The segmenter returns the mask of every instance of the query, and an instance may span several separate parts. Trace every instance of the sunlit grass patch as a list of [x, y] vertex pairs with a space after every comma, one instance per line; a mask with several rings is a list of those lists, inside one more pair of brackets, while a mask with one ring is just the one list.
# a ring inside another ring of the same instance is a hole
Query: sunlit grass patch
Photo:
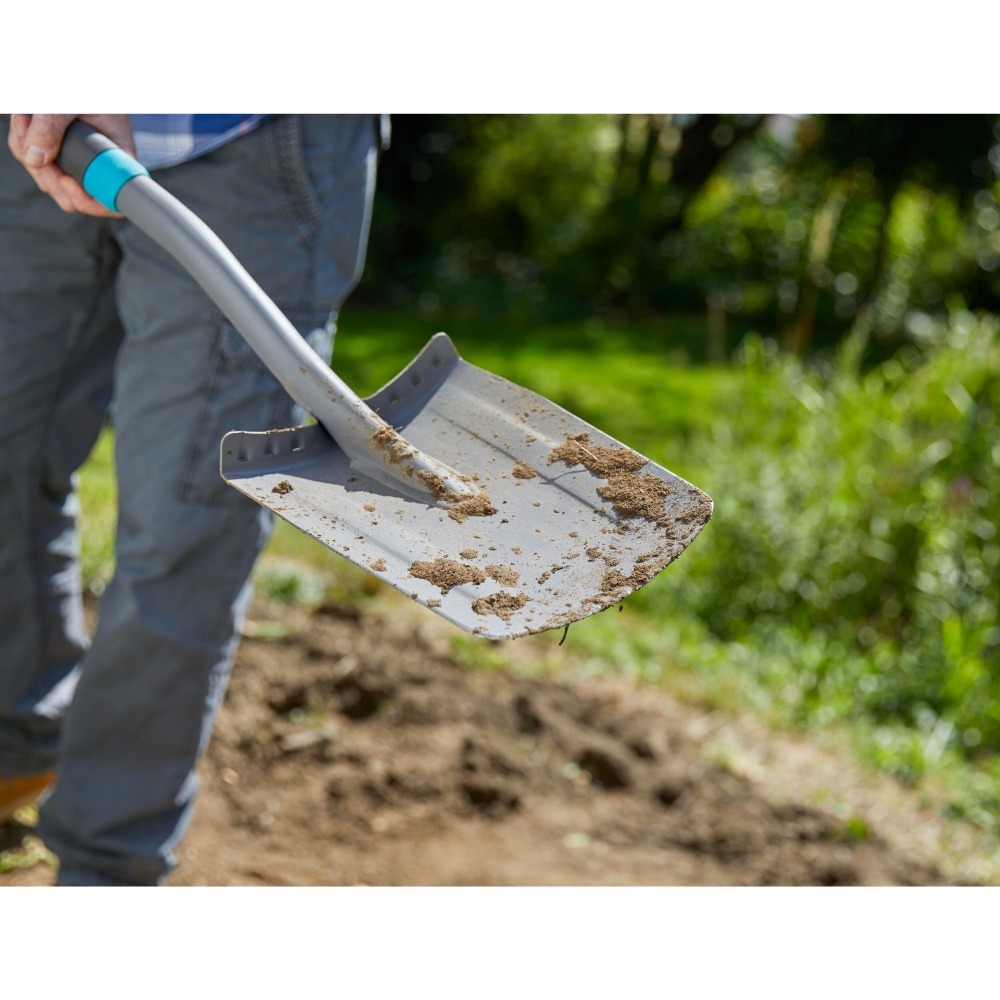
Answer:
[[81, 555], [82, 572], [85, 585], [99, 593], [111, 578], [114, 568], [114, 540], [117, 518], [117, 488], [114, 470], [113, 433], [108, 429], [102, 433], [90, 457], [79, 473], [79, 491], [82, 508]]

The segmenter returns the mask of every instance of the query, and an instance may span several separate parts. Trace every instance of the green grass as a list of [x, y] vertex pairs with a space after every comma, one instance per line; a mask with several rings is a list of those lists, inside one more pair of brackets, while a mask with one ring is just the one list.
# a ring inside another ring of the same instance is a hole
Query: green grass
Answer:
[[114, 566], [114, 537], [117, 519], [117, 487], [114, 473], [113, 436], [106, 430], [101, 436], [88, 461], [80, 473], [80, 492], [83, 509], [83, 528], [81, 542], [81, 559], [84, 582], [92, 589], [99, 590], [110, 580]]

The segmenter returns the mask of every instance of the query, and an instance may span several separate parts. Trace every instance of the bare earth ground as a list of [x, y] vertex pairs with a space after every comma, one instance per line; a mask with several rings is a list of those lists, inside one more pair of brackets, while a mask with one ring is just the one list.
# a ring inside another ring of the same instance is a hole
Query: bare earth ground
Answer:
[[[615, 681], [565, 683], [504, 670], [471, 670], [456, 662], [450, 642], [453, 628], [402, 601], [385, 603], [388, 614], [363, 616], [350, 608], [280, 609], [258, 600], [204, 766], [201, 798], [173, 885], [927, 885], [986, 880], [972, 829], [941, 820], [937, 810], [886, 776], [864, 770], [840, 752], [766, 730], [758, 724], [686, 705], [653, 688]], [[0, 885], [51, 884], [51, 868], [40, 865], [0, 875]], [[286, 634], [268, 641], [254, 621], [281, 621]]]

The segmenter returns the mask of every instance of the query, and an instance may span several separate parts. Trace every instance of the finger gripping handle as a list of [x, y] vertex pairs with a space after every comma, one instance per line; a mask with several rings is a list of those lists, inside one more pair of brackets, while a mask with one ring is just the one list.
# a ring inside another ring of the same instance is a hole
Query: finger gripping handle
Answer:
[[87, 193], [111, 211], [117, 212], [117, 197], [123, 186], [131, 179], [138, 176], [149, 176], [146, 169], [111, 140], [80, 120], [74, 120], [67, 129], [58, 160], [59, 166], [68, 174], [80, 181]]

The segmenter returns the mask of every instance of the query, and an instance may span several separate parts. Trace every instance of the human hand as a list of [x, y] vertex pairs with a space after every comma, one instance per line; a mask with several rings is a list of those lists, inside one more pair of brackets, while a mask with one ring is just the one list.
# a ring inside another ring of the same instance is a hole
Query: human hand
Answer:
[[40, 189], [51, 197], [63, 211], [102, 217], [117, 217], [113, 213], [89, 196], [77, 180], [63, 172], [56, 162], [66, 129], [73, 120], [79, 118], [107, 136], [131, 155], [136, 155], [129, 114], [61, 115], [25, 115], [15, 114], [11, 117], [8, 145], [13, 155], [26, 169]]

